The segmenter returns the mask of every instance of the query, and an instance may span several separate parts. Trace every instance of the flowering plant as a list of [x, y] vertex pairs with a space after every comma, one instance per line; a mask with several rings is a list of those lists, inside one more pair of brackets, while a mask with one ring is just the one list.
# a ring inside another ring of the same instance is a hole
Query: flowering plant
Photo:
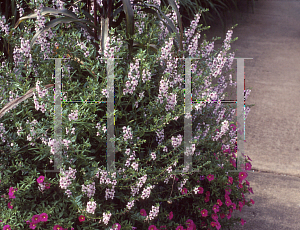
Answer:
[[[53, 83], [53, 73], [49, 65], [43, 64], [29, 66], [25, 77], [18, 74], [18, 67], [13, 74], [7, 66], [2, 65], [6, 78], [7, 90], [3, 94], [5, 99], [13, 100], [14, 95], [26, 92], [32, 83], [36, 85], [33, 101], [24, 101], [26, 107], [17, 107], [3, 116], [1, 126], [1, 192], [3, 196], [0, 217], [5, 228], [27, 226], [23, 221], [30, 219], [29, 228], [61, 229], [65, 228], [88, 229], [158, 229], [183, 229], [183, 225], [190, 229], [228, 226], [239, 220], [230, 218], [233, 210], [251, 204], [252, 200], [245, 202], [244, 193], [251, 192], [246, 172], [227, 172], [237, 166], [234, 153], [236, 141], [234, 119], [235, 110], [226, 105], [208, 103], [225, 97], [222, 93], [226, 85], [224, 75], [220, 79], [217, 87], [210, 87], [210, 77], [221, 76], [224, 65], [230, 70], [234, 55], [226, 55], [230, 47], [232, 31], [228, 32], [223, 49], [219, 54], [213, 52], [213, 43], [204, 42], [200, 45], [201, 50], [197, 52], [199, 35], [195, 34], [199, 13], [190, 30], [185, 33], [185, 48], [190, 50], [179, 53], [180, 57], [203, 57], [192, 65], [193, 81], [193, 94], [199, 100], [207, 100], [207, 104], [203, 103], [193, 105], [192, 117], [193, 121], [193, 137], [191, 154], [199, 172], [188, 172], [188, 168], [176, 173], [175, 168], [182, 170], [184, 149], [182, 145], [184, 112], [183, 105], [183, 62], [176, 67], [176, 58], [172, 45], [174, 34], [164, 40], [164, 31], [150, 19], [144, 20], [146, 29], [141, 28], [134, 38], [138, 40], [149, 40], [161, 47], [159, 55], [153, 54], [148, 50], [138, 50], [134, 53], [135, 63], [126, 63], [126, 47], [111, 34], [103, 57], [122, 57], [123, 61], [116, 61], [115, 79], [116, 111], [115, 137], [116, 145], [115, 164], [119, 170], [113, 173], [106, 171], [106, 108], [103, 104], [71, 103], [67, 106], [63, 104], [63, 166], [59, 174], [46, 174], [45, 169], [49, 169], [52, 165], [56, 151], [57, 140], [53, 139], [53, 91], [44, 89], [41, 83]], [[66, 86], [64, 99], [104, 101], [107, 96], [105, 67], [99, 58], [92, 59], [93, 48], [79, 42], [79, 34], [71, 30], [59, 39], [50, 36], [57, 47], [63, 47], [67, 40], [70, 47], [60, 52], [71, 50], [79, 44], [87, 50], [78, 49], [78, 56], [97, 73], [97, 79], [86, 77], [86, 72], [67, 78], [63, 74], [62, 83]], [[30, 36], [26, 35], [20, 55], [39, 57], [40, 52], [28, 52], [28, 43]], [[45, 76], [36, 80], [30, 78], [30, 72], [36, 72], [36, 76]], [[251, 170], [251, 164], [247, 161], [245, 170]], [[125, 35], [123, 30], [118, 30], [119, 37]], [[73, 69], [78, 69], [78, 63], [72, 63]], [[50, 51], [43, 49], [41, 53], [48, 55]], [[201, 126], [206, 126], [206, 131], [201, 131]], [[71, 35], [76, 36], [77, 40], [73, 41]], [[151, 21], [153, 26], [147, 31]], [[102, 91], [102, 95], [95, 94]]]

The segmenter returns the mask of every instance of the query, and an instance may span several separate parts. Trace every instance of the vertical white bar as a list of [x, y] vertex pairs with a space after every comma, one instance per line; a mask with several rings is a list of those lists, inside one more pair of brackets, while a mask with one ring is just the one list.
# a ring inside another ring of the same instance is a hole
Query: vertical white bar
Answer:
[[112, 173], [116, 171], [115, 166], [115, 150], [114, 129], [115, 120], [114, 113], [114, 58], [111, 58], [107, 59], [107, 64], [108, 84], [107, 86], [108, 88], [107, 111], [107, 171]]

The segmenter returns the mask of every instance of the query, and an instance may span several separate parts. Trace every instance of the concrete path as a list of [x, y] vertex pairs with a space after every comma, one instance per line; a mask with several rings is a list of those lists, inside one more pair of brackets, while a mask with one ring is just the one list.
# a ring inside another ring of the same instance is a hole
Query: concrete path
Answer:
[[[253, 58], [253, 60], [245, 60], [245, 89], [252, 87], [250, 95], [245, 104], [255, 104], [248, 115], [245, 128], [245, 135], [246, 143], [244, 143], [245, 154], [252, 159], [252, 170], [247, 179], [255, 194], [246, 194], [246, 200], [253, 199], [256, 203], [251, 207], [244, 206], [242, 212], [236, 211], [232, 216], [242, 217], [247, 223], [243, 226], [239, 225], [234, 229], [261, 230], [300, 230], [300, 125], [300, 36], [300, 1], [284, 0], [259, 0], [255, 2], [253, 14], [250, 6], [247, 12], [247, 3], [241, 4], [242, 18], [238, 13], [236, 23], [240, 24], [233, 31], [233, 37], [240, 38], [233, 43], [231, 52], [237, 49], [235, 57]], [[216, 43], [216, 48], [220, 47], [224, 37], [221, 25], [211, 24], [211, 30], [204, 32], [209, 40], [217, 36], [222, 37], [221, 42]], [[232, 15], [228, 16], [226, 21], [230, 26]], [[236, 88], [232, 88], [225, 91], [236, 93]], [[236, 97], [227, 97], [226, 99], [236, 99]], [[236, 68], [236, 60], [232, 66]], [[236, 79], [236, 72], [234, 78]]]

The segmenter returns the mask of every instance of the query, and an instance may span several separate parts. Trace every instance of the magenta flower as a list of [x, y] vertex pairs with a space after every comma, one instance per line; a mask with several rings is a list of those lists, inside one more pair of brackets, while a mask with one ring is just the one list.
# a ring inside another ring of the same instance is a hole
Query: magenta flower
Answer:
[[16, 198], [14, 194], [15, 191], [17, 191], [17, 189], [15, 189], [12, 187], [10, 187], [9, 190], [9, 198], [11, 199], [15, 199]]
[[40, 213], [39, 219], [40, 217], [40, 221], [45, 222], [48, 220], [48, 215], [46, 213], [42, 213], [41, 215]]
[[203, 194], [203, 190], [205, 190], [201, 187], [198, 187], [198, 191], [199, 189], [198, 194]]
[[233, 178], [232, 177], [228, 177], [228, 181], [231, 185], [233, 182]]
[[227, 206], [228, 208], [232, 203], [232, 201], [230, 199], [226, 199], [225, 203]]
[[82, 215], [80, 215], [78, 219], [79, 219], [80, 223], [81, 222], [85, 221], [85, 217]]
[[187, 194], [187, 189], [185, 188], [182, 189], [182, 194]]
[[211, 226], [214, 227], [218, 224], [215, 222], [211, 222]]
[[182, 227], [181, 225], [177, 227], [176, 230], [184, 230], [183, 225]]
[[113, 229], [117, 228], [117, 230], [120, 230], [121, 229], [121, 225], [119, 223], [115, 223], [113, 226]]
[[148, 230], [157, 230], [156, 226], [154, 225], [150, 225], [152, 226], [149, 226]]
[[210, 181], [214, 180], [214, 175], [210, 174], [207, 176], [208, 181], [209, 180]]
[[242, 226], [247, 222], [245, 220], [241, 219], [241, 224]]
[[170, 221], [173, 217], [173, 213], [172, 210], [169, 214], [169, 217], [168, 217]]
[[196, 229], [196, 227], [194, 223], [191, 219], [189, 219], [186, 221], [187, 229], [192, 230]]
[[53, 230], [63, 230], [63, 228], [59, 225], [55, 225], [53, 228]]
[[214, 205], [213, 208], [212, 208], [215, 213], [219, 212], [219, 206], [218, 205]]
[[3, 228], [3, 230], [11, 230], [10, 225], [5, 225]]
[[46, 184], [45, 188], [48, 189], [49, 189], [51, 184], [50, 183], [46, 183]]
[[251, 203], [254, 204], [255, 204], [254, 200], [252, 199], [250, 199]]
[[251, 170], [251, 163], [249, 161], [247, 164], [246, 162], [245, 169], [247, 170]]
[[221, 219], [225, 218], [226, 215], [223, 213], [220, 214]]
[[240, 172], [239, 175], [239, 182], [241, 183], [248, 175], [248, 173], [246, 172]]
[[37, 223], [41, 222], [40, 217], [40, 215], [34, 215], [32, 218], [32, 223], [36, 224]]
[[217, 204], [220, 206], [222, 206], [223, 203], [222, 202], [219, 198], [217, 201]]
[[40, 176], [37, 180], [37, 182], [40, 183], [38, 184], [43, 183], [45, 177], [44, 176]]
[[201, 211], [202, 217], [207, 217], [208, 215], [208, 211], [205, 209], [204, 209]]
[[204, 200], [206, 203], [209, 202], [209, 196], [206, 196]]
[[147, 214], [145, 210], [146, 209], [142, 209], [141, 208], [140, 213], [142, 216], [147, 216]]
[[36, 223], [30, 222], [30, 227], [29, 225], [30, 229], [35, 229], [36, 227]]
[[218, 215], [216, 214], [212, 214], [211, 216], [213, 220], [217, 221], [218, 219]]
[[8, 208], [13, 209], [13, 205], [11, 205], [11, 202], [8, 202]]

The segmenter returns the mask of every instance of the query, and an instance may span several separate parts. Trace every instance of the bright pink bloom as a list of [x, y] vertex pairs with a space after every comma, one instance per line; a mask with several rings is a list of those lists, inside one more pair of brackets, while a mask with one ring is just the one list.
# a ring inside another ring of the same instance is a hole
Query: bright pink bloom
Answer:
[[207, 217], [208, 213], [209, 212], [205, 209], [204, 209], [201, 211], [202, 217]]
[[11, 205], [11, 202], [8, 202], [8, 208], [13, 209], [13, 205]]
[[37, 182], [40, 183], [38, 184], [43, 183], [45, 177], [44, 176], [40, 176], [37, 180]]
[[187, 189], [185, 188], [182, 189], [182, 194], [187, 194]]
[[14, 194], [14, 193], [16, 190], [12, 187], [10, 187], [9, 190], [9, 198], [11, 199], [15, 199], [16, 198]]
[[245, 220], [241, 219], [241, 224], [242, 226], [247, 222]]
[[177, 227], [176, 230], [184, 230], [183, 225], [182, 227], [181, 225]]
[[228, 177], [228, 181], [231, 185], [233, 182], [233, 178], [232, 177]]
[[3, 230], [11, 230], [10, 225], [5, 225], [3, 228]]
[[82, 215], [80, 215], [78, 219], [79, 219], [80, 223], [81, 222], [85, 221], [85, 217]]
[[228, 221], [231, 217], [231, 213], [227, 214]]
[[217, 204], [220, 206], [222, 206], [223, 203], [222, 202], [219, 198], [217, 201]]
[[30, 224], [29, 228], [31, 229], [35, 229], [36, 228], [36, 224], [32, 222], [30, 222]]
[[32, 223], [36, 224], [37, 223], [41, 222], [40, 217], [40, 215], [34, 215], [32, 218]]
[[249, 162], [245, 164], [245, 169], [247, 170], [251, 170], [251, 163]]
[[173, 217], [173, 213], [172, 210], [169, 214], [169, 217], [168, 217], [170, 221]]
[[53, 230], [63, 230], [63, 228], [59, 225], [55, 225], [53, 228]]
[[215, 213], [219, 212], [219, 206], [218, 205], [214, 205], [213, 208], [212, 208]]
[[214, 175], [210, 174], [207, 176], [208, 181], [209, 180], [210, 181], [214, 180]]
[[140, 213], [142, 216], [147, 216], [147, 214], [145, 210], [146, 209], [142, 209], [141, 208]]
[[42, 213], [41, 215], [40, 213], [40, 221], [45, 222], [48, 220], [48, 215], [46, 213]]
[[213, 220], [218, 221], [218, 215], [216, 214], [212, 214], [211, 216]]
[[239, 175], [239, 182], [241, 183], [248, 175], [248, 173], [246, 172], [240, 172]]
[[211, 222], [211, 226], [214, 227], [217, 225], [216, 222]]
[[227, 206], [228, 208], [232, 203], [232, 201], [230, 199], [226, 199], [225, 203]]
[[150, 225], [152, 226], [149, 226], [148, 230], [157, 230], [156, 226], [154, 225]]
[[254, 200], [252, 199], [250, 199], [251, 203], [254, 204], [255, 204]]
[[202, 187], [198, 187], [198, 194], [203, 194], [204, 189]]
[[187, 230], [196, 230], [196, 226], [192, 220], [190, 219], [189, 218], [186, 222], [187, 228]]

